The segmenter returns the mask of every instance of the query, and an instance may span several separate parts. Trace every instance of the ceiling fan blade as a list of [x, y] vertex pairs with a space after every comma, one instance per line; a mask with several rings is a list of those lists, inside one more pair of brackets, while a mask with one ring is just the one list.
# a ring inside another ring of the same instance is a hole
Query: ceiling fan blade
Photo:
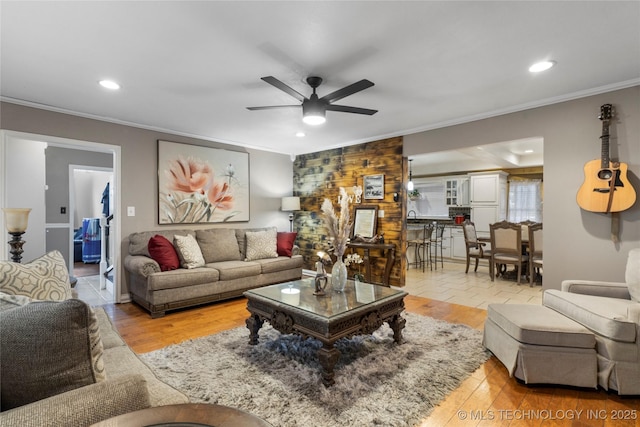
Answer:
[[368, 115], [374, 115], [378, 110], [367, 109], [363, 108], [339, 105], [329, 104], [326, 108], [327, 111], [334, 111], [352, 113]]
[[270, 76], [262, 77], [261, 79], [295, 98], [302, 102], [306, 99], [304, 96], [295, 90], [274, 77]]
[[246, 107], [247, 109], [252, 111], [261, 110], [275, 109], [286, 108], [299, 108], [302, 106], [298, 104], [296, 105], [289, 105], [269, 106], [264, 106], [250, 107]]
[[368, 88], [375, 85], [374, 83], [366, 79], [364, 79], [355, 83], [333, 92], [329, 94], [322, 97], [321, 99], [330, 103], [334, 102], [350, 95]]

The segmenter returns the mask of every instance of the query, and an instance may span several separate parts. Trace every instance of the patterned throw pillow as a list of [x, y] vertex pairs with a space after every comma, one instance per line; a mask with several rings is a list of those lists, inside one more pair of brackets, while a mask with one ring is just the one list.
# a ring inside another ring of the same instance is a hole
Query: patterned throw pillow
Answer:
[[278, 256], [277, 249], [277, 232], [275, 228], [263, 231], [255, 232], [246, 232], [246, 239], [247, 248], [246, 253], [246, 261], [269, 258], [275, 258]]
[[205, 262], [200, 248], [194, 236], [190, 235], [183, 236], [175, 235], [174, 238], [174, 243], [181, 261], [182, 267], [189, 269], [205, 266]]
[[54, 250], [28, 263], [23, 264], [6, 261], [0, 261], [0, 291], [14, 295], [21, 295], [40, 300], [65, 300], [72, 297], [67, 266], [60, 251]]
[[106, 379], [102, 356], [103, 348], [99, 333], [96, 315], [86, 303], [76, 299], [69, 299], [64, 301], [35, 301], [20, 307], [0, 312], [0, 326], [2, 330], [0, 337], [0, 358], [2, 362], [0, 374], [0, 404], [3, 411], [12, 408], [20, 406]]

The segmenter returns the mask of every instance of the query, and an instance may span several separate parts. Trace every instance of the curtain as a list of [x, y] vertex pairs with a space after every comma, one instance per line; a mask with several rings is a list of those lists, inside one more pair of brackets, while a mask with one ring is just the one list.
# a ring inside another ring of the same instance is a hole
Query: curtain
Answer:
[[538, 222], [542, 222], [542, 207], [541, 180], [519, 180], [517, 181], [510, 181], [509, 185], [508, 208], [508, 220], [511, 222], [533, 221]]

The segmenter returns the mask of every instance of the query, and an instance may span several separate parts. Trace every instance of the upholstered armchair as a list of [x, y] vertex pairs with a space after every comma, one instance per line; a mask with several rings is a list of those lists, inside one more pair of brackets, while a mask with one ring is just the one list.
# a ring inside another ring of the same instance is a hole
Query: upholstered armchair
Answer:
[[640, 394], [640, 248], [629, 251], [624, 283], [586, 280], [566, 280], [561, 283], [561, 290], [547, 290], [544, 294], [543, 304], [581, 324], [595, 334], [598, 365], [598, 383], [602, 388], [617, 390], [619, 394]]

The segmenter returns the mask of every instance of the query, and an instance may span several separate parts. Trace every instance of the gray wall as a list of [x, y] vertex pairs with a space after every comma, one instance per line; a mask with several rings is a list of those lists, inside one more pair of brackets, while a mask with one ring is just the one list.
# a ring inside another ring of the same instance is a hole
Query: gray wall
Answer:
[[[123, 211], [119, 221], [121, 234], [120, 253], [127, 254], [126, 238], [131, 232], [162, 229], [169, 226], [158, 226], [157, 201], [157, 139], [248, 152], [250, 157], [250, 222], [212, 225], [219, 227], [242, 227], [275, 226], [281, 231], [289, 230], [288, 214], [280, 212], [280, 197], [292, 194], [293, 172], [289, 156], [170, 134], [111, 123], [3, 102], [0, 106], [0, 121], [2, 129], [7, 130], [119, 146], [121, 150], [121, 206]], [[128, 296], [127, 284], [120, 263], [119, 272], [122, 296]], [[131, 217], [125, 215], [127, 206], [134, 206], [137, 214]], [[14, 183], [6, 176], [6, 185], [20, 185], [19, 181]], [[184, 226], [183, 228], [198, 228], [198, 226]]]
[[459, 125], [409, 135], [404, 138], [404, 156], [539, 136], [544, 138], [544, 174], [545, 190], [543, 211], [544, 223], [544, 288], [559, 288], [562, 279], [579, 278], [598, 280], [623, 281], [627, 255], [630, 249], [640, 247], [640, 200], [630, 209], [620, 213], [620, 243], [611, 241], [611, 215], [593, 213], [582, 210], [576, 203], [576, 194], [584, 179], [583, 167], [586, 162], [600, 157], [602, 123], [597, 118], [602, 104], [611, 103], [615, 109], [615, 118], [611, 123], [610, 155], [629, 165], [628, 178], [640, 197], [640, 90], [640, 86]]

